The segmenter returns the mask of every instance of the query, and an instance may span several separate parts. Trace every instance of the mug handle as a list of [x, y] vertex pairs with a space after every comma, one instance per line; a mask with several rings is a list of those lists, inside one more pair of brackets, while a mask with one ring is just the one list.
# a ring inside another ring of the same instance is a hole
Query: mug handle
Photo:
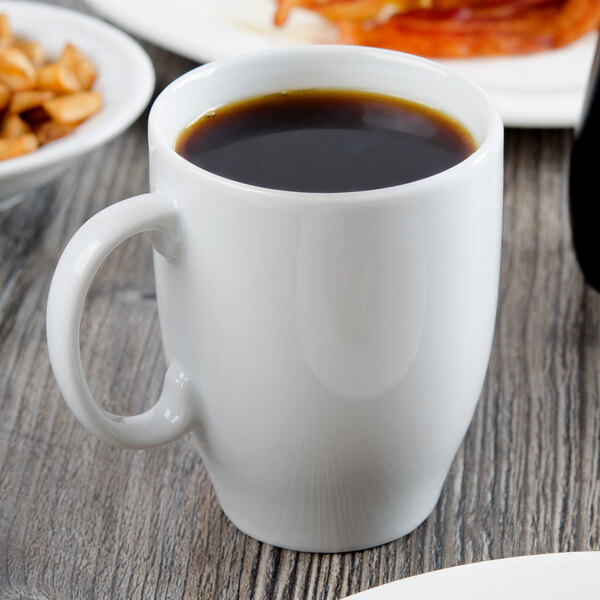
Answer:
[[106, 208], [87, 221], [74, 235], [61, 256], [50, 286], [47, 308], [47, 338], [49, 355], [54, 374], [64, 398], [80, 422], [91, 432], [103, 440], [120, 447], [135, 449], [155, 447], [177, 439], [191, 429], [193, 420], [193, 391], [185, 371], [174, 360], [168, 368], [160, 398], [154, 406], [142, 414], [126, 417], [113, 414], [100, 408], [90, 392], [83, 371], [80, 354], [79, 335], [83, 307], [89, 287], [100, 265], [118, 245], [133, 235], [144, 231], [149, 233], [156, 251], [168, 259], [175, 259], [179, 253], [178, 224], [178, 210], [174, 201], [168, 200], [156, 193], [148, 193], [124, 200]]

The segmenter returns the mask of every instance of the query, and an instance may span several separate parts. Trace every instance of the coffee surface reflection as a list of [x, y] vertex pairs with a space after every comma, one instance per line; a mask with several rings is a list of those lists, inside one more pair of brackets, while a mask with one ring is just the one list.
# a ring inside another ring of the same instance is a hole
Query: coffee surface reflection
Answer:
[[176, 144], [176, 151], [192, 163], [215, 174], [237, 181], [271, 189], [307, 192], [338, 192], [359, 191], [389, 187], [425, 178], [445, 170], [461, 162], [475, 150], [475, 143], [465, 128], [449, 117], [429, 107], [390, 96], [356, 91], [334, 90], [301, 90], [261, 96], [221, 107], [204, 115], [183, 131]]

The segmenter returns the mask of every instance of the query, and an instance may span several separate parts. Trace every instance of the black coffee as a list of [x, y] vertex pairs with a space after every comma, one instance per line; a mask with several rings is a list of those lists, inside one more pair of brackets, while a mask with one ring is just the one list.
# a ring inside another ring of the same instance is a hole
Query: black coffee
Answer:
[[339, 192], [364, 190], [388, 187], [421, 179], [443, 171], [462, 161], [474, 151], [475, 144], [471, 136], [461, 125], [437, 111], [415, 103], [383, 95], [352, 91], [322, 90], [304, 90], [267, 95], [224, 106], [204, 116], [183, 131], [176, 145], [176, 152], [203, 169], [230, 179], [266, 188], [308, 192]]

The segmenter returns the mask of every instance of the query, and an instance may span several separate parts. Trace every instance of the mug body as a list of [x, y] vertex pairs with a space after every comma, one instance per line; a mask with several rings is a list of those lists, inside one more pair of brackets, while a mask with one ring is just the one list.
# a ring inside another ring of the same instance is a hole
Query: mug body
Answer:
[[[477, 86], [434, 63], [395, 52], [354, 47], [316, 46], [255, 53], [200, 67], [171, 84], [158, 98], [151, 112], [149, 128], [151, 191], [173, 200], [178, 206], [179, 256], [172, 260], [154, 253], [159, 315], [167, 362], [176, 362], [194, 393], [194, 437], [225, 514], [244, 532], [273, 545], [305, 551], [352, 551], [380, 544], [407, 534], [427, 517], [435, 505], [451, 463], [470, 422], [482, 388], [493, 336], [499, 273], [502, 212], [502, 122], [488, 98]], [[235, 182], [204, 171], [178, 156], [172, 148], [180, 132], [201, 114], [227, 103], [267, 93], [312, 88], [366, 90], [407, 98], [436, 108], [462, 123], [473, 135], [479, 149], [462, 163], [432, 177], [404, 185], [364, 192], [318, 194], [269, 190]]]

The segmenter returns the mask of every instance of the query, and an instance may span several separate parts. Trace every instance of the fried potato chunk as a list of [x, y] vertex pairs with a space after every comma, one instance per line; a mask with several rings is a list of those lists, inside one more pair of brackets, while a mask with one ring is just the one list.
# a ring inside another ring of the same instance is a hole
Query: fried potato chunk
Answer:
[[70, 70], [78, 79], [81, 89], [85, 91], [90, 90], [97, 76], [96, 70], [92, 62], [84, 54], [71, 44], [67, 44], [64, 49], [60, 57], [58, 62]]
[[15, 138], [23, 134], [31, 131], [31, 129], [27, 123], [18, 115], [6, 115], [0, 125], [0, 138]]
[[60, 63], [49, 63], [37, 69], [37, 80], [36, 87], [41, 90], [45, 90], [61, 94], [67, 94], [81, 91], [81, 86], [77, 77], [73, 72], [64, 65]]
[[13, 94], [8, 107], [8, 112], [11, 114], [19, 114], [41, 105], [46, 101], [51, 99], [55, 96], [51, 91], [39, 90], [27, 90], [25, 91], [20, 91]]
[[14, 91], [32, 89], [36, 81], [36, 73], [35, 68], [25, 53], [15, 46], [8, 46], [0, 50], [0, 81]]
[[13, 138], [6, 138], [0, 139], [0, 160], [20, 156], [31, 152], [40, 146], [37, 136], [33, 133], [25, 133]]
[[61, 96], [48, 100], [41, 105], [44, 109], [53, 120], [59, 123], [76, 124], [86, 119], [99, 111], [102, 106], [102, 100], [101, 95], [97, 92], [81, 92], [77, 93]]

